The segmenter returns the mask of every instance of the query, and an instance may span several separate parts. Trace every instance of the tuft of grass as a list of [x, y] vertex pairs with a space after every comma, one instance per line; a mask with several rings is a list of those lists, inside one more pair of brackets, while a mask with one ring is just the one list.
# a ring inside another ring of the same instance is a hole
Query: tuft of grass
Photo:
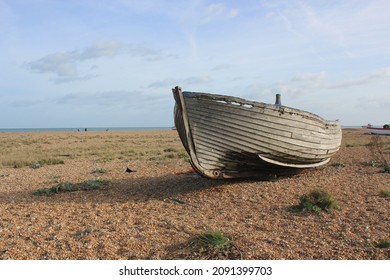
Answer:
[[37, 169], [42, 167], [42, 165], [40, 163], [36, 162], [34, 163], [33, 163], [29, 166], [33, 169]]
[[390, 190], [380, 190], [379, 195], [383, 197], [390, 197]]
[[341, 168], [345, 167], [345, 164], [337, 162], [336, 163], [332, 163], [331, 166], [337, 168]]
[[165, 151], [164, 152], [168, 153], [173, 152], [179, 152], [175, 149], [173, 148], [167, 148], [163, 150]]
[[223, 248], [229, 246], [230, 241], [229, 238], [224, 235], [221, 231], [217, 230], [207, 230], [193, 237], [194, 240], [198, 241], [202, 249], [215, 248]]
[[86, 228], [85, 230], [81, 231], [77, 231], [74, 235], [74, 237], [82, 237], [88, 235], [94, 231], [90, 228]]
[[186, 243], [184, 247], [184, 251], [180, 252], [179, 259], [243, 259], [242, 253], [235, 244], [231, 242], [230, 238], [220, 231], [218, 230], [206, 230], [192, 236]]
[[369, 150], [370, 150], [372, 159], [371, 162], [376, 164], [374, 165], [370, 165], [374, 167], [379, 167], [383, 168], [381, 172], [384, 173], [389, 173], [390, 175], [390, 160], [388, 152], [386, 152], [386, 144], [387, 144], [380, 135], [373, 135], [369, 144], [367, 145]]
[[302, 195], [299, 199], [299, 203], [298, 208], [301, 210], [306, 210], [310, 212], [318, 213], [322, 211], [328, 211], [332, 209], [340, 209], [340, 208], [337, 203], [331, 195], [326, 191], [322, 189], [316, 189], [307, 194]]
[[186, 152], [178, 152], [177, 155], [178, 158], [183, 160], [187, 162], [191, 161], [190, 160], [190, 158]]
[[374, 167], [381, 167], [382, 165], [383, 164], [374, 160], [369, 160], [371, 161], [367, 161], [363, 162], [364, 167], [365, 166]]
[[390, 240], [388, 239], [381, 239], [383, 240], [378, 240], [380, 241], [376, 242], [375, 247], [379, 248], [384, 249], [390, 248]]
[[105, 156], [96, 160], [97, 163], [103, 163], [110, 162], [114, 159], [113, 158], [112, 156]]
[[95, 168], [90, 172], [93, 174], [103, 174], [107, 172], [108, 171], [102, 168]]
[[44, 158], [46, 159], [41, 159], [37, 161], [21, 160], [15, 160], [9, 164], [15, 168], [20, 168], [28, 166], [31, 168], [36, 169], [40, 168], [45, 165], [51, 165], [64, 164], [64, 161], [60, 159], [52, 158]]
[[104, 186], [108, 185], [109, 182], [105, 180], [95, 179], [97, 180], [90, 180], [78, 183], [63, 182], [56, 185], [50, 188], [45, 188], [39, 189], [33, 192], [32, 194], [38, 196], [42, 196], [54, 194], [62, 192], [70, 192], [79, 191], [84, 190], [82, 191], [94, 190], [98, 189]]

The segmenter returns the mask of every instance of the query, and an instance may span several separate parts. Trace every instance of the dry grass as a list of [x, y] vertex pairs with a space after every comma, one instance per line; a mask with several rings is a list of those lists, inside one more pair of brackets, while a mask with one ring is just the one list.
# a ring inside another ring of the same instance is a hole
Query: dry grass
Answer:
[[49, 164], [57, 164], [69, 159], [74, 159], [85, 158], [99, 162], [105, 162], [117, 159], [128, 161], [137, 160], [163, 161], [178, 158], [188, 159], [180, 142], [175, 133], [168, 131], [171, 133], [137, 132], [132, 133], [130, 138], [126, 132], [64, 132], [42, 133], [0, 133], [0, 165], [6, 167], [14, 167], [16, 168], [35, 165], [35, 163]]

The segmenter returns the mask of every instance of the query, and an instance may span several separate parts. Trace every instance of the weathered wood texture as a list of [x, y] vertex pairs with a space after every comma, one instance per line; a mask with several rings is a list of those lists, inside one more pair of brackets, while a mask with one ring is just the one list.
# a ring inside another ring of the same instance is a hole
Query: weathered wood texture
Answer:
[[325, 164], [334, 153], [338, 151], [341, 141], [341, 129], [338, 121], [326, 121], [315, 114], [292, 108], [250, 101], [234, 97], [202, 93], [186, 92], [181, 92], [180, 88], [175, 88], [174, 93], [176, 103], [174, 115], [176, 127], [183, 144], [190, 156], [194, 167], [197, 171], [208, 177], [240, 177], [249, 172], [251, 176], [255, 176], [265, 170], [291, 168], [305, 168]]

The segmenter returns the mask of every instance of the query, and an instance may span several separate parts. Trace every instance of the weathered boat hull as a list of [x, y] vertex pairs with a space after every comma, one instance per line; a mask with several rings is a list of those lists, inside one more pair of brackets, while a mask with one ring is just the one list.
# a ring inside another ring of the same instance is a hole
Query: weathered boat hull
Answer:
[[187, 152], [190, 156], [194, 169], [202, 175], [211, 178], [227, 178], [264, 176], [265, 173], [284, 173], [295, 172], [300, 169], [319, 166], [327, 163], [332, 155], [338, 151], [341, 143], [341, 129], [338, 121], [330, 122], [324, 120], [318, 116], [304, 111], [287, 107], [255, 102], [229, 96], [190, 92], [183, 92], [177, 86], [173, 91], [176, 102], [174, 112], [175, 124], [181, 140]]

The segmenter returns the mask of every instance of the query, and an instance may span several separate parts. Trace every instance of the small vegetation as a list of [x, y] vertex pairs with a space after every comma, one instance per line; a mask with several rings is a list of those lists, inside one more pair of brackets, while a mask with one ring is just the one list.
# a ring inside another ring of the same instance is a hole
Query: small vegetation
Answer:
[[185, 162], [189, 162], [190, 160], [190, 159], [187, 153], [185, 152], [178, 152], [177, 155], [178, 158], [184, 160]]
[[91, 180], [85, 181], [78, 183], [63, 182], [56, 185], [50, 188], [45, 188], [39, 189], [33, 192], [33, 195], [40, 196], [45, 196], [62, 192], [70, 192], [79, 191], [84, 190], [82, 191], [94, 190], [99, 189], [104, 186], [107, 186], [109, 182], [105, 180], [95, 179], [97, 180]]
[[331, 166], [337, 168], [341, 168], [345, 167], [345, 164], [337, 162], [336, 163], [332, 163]]
[[191, 237], [185, 246], [185, 251], [180, 254], [180, 259], [242, 259], [242, 253], [225, 234], [218, 230], [207, 230], [202, 232]]
[[390, 240], [388, 239], [381, 239], [383, 240], [379, 240], [375, 245], [375, 247], [385, 249], [390, 248]]
[[299, 199], [299, 202], [298, 209], [316, 213], [318, 213], [322, 211], [328, 211], [332, 209], [340, 209], [340, 208], [337, 203], [331, 195], [326, 191], [322, 189], [316, 189], [307, 194], [302, 195]]
[[88, 235], [94, 231], [90, 228], [86, 228], [85, 230], [76, 232], [74, 235], [74, 237], [83, 237]]
[[221, 232], [217, 230], [213, 230], [215, 231], [205, 231], [193, 237], [194, 240], [197, 241], [202, 249], [215, 248], [221, 248], [225, 247], [229, 245], [229, 238], [227, 237]]
[[164, 150], [165, 153], [177, 152], [177, 150], [173, 148], [167, 148], [165, 149]]
[[23, 159], [17, 160], [13, 160], [9, 162], [6, 163], [6, 165], [11, 166], [15, 168], [20, 168], [28, 166], [34, 169], [36, 169], [40, 168], [45, 165], [49, 165], [64, 164], [64, 161], [60, 159], [52, 158], [45, 158], [47, 159], [33, 160]]
[[103, 174], [107, 172], [108, 171], [102, 168], [95, 168], [90, 172], [93, 174]]
[[369, 160], [371, 161], [367, 161], [363, 162], [364, 167], [365, 166], [374, 167], [381, 167], [382, 165], [383, 164], [374, 160]]
[[383, 141], [380, 135], [373, 135], [369, 144], [370, 145], [367, 145], [371, 153], [372, 160], [367, 163], [371, 163], [371, 165], [369, 166], [376, 167], [381, 167], [383, 173], [389, 173], [390, 175], [390, 159], [389, 154], [386, 150], [386, 145], [387, 143]]
[[390, 190], [380, 190], [379, 195], [383, 197], [390, 197]]

